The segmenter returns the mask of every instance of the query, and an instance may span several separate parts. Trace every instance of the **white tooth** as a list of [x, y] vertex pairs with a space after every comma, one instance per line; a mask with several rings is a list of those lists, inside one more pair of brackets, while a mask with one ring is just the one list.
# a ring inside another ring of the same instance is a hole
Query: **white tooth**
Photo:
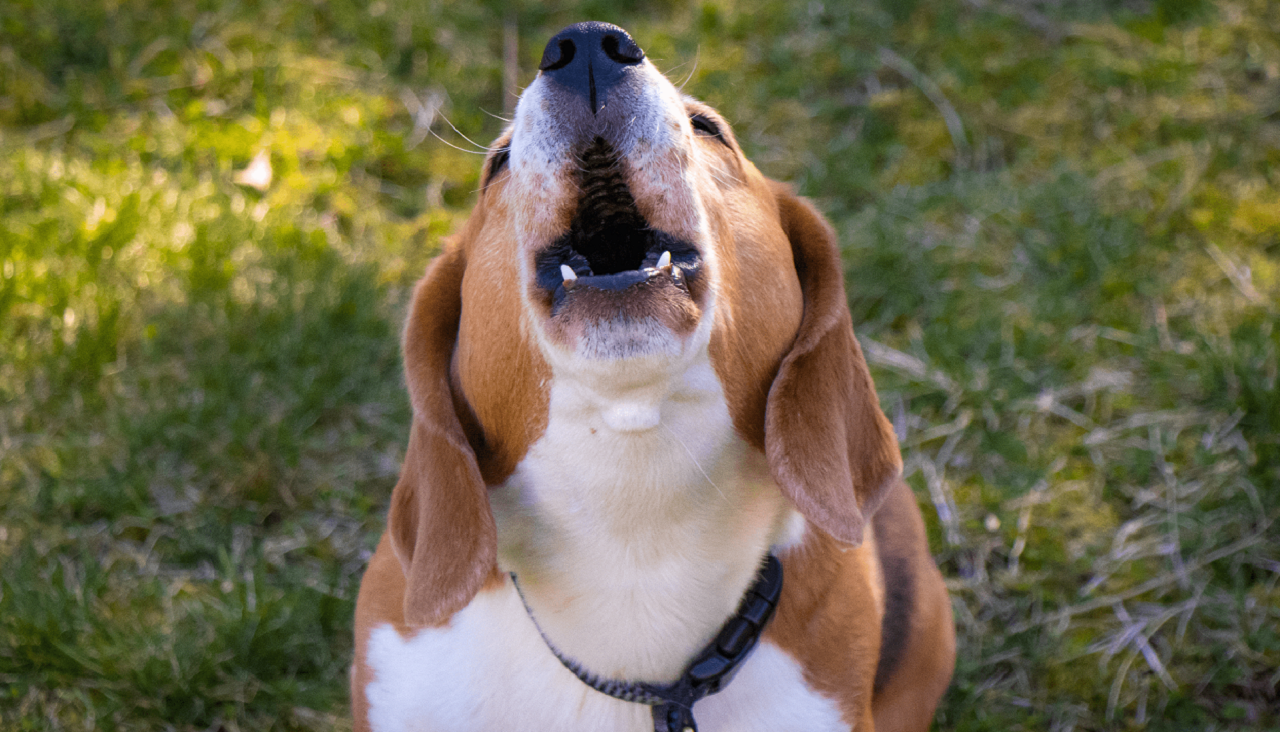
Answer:
[[567, 265], [561, 264], [560, 268], [563, 279], [565, 283], [576, 282], [577, 276], [573, 269]]
[[664, 251], [657, 262], [656, 268], [661, 269], [667, 266], [671, 263], [671, 256], [669, 251]]

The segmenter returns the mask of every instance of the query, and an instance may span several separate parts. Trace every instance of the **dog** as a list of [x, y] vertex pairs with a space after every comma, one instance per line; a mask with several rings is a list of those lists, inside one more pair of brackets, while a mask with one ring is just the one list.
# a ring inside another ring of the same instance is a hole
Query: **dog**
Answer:
[[486, 157], [477, 204], [458, 236], [430, 266], [414, 292], [402, 345], [413, 418], [407, 450], [381, 540], [363, 577], [356, 609], [352, 696], [356, 730], [805, 730], [926, 730], [954, 669], [955, 643], [949, 597], [928, 548], [920, 511], [901, 475], [900, 451], [851, 328], [835, 232], [810, 203], [756, 171], [717, 111], [682, 94], [652, 65], [625, 30], [605, 23], [580, 23], [553, 36], [510, 124]]

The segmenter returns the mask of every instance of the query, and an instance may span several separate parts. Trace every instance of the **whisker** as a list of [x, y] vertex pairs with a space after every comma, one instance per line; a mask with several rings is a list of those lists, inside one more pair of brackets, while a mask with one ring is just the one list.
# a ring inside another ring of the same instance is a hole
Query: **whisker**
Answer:
[[743, 183], [737, 176], [731, 173], [727, 173], [722, 171], [713, 171], [711, 174], [716, 181], [727, 187], [733, 187], [727, 184], [731, 183], [735, 186], [739, 186]]
[[676, 433], [664, 423], [660, 422], [658, 424], [670, 434], [673, 438], [684, 450], [695, 466], [709, 484], [719, 493], [721, 497], [728, 501], [728, 498], [703, 468], [697, 459]]
[[494, 113], [488, 111], [482, 108], [480, 108], [481, 111], [490, 116], [494, 118], [504, 122], [511, 123], [513, 120]]
[[469, 150], [456, 145], [444, 138], [433, 130], [429, 128], [428, 131], [432, 135], [445, 144], [454, 149], [464, 153], [484, 156], [488, 154], [488, 149], [476, 150]]
[[457, 134], [465, 140], [481, 150], [487, 151], [488, 150], [487, 146], [482, 145], [469, 138], [463, 133], [449, 120], [447, 116], [442, 113], [437, 115], [446, 122], [454, 131]]
[[695, 50], [695, 55], [692, 61], [693, 67], [689, 73], [682, 82], [678, 85], [678, 89], [682, 92], [687, 84], [692, 78], [698, 67], [698, 58], [700, 49], [700, 45], [699, 48]]
[[684, 62], [676, 65], [669, 69], [658, 69], [660, 73], [666, 76], [678, 70], [689, 63], [689, 60]]

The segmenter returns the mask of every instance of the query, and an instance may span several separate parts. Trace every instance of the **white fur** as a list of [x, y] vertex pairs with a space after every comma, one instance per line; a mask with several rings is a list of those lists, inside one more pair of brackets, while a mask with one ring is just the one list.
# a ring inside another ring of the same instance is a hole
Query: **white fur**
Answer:
[[[482, 593], [445, 628], [423, 630], [405, 639], [389, 624], [374, 629], [370, 637], [367, 658], [375, 677], [365, 690], [370, 704], [369, 721], [374, 732], [446, 732], [454, 730], [502, 730], [506, 732], [544, 732], [551, 730], [603, 732], [650, 732], [653, 724], [647, 706], [616, 700], [586, 687], [548, 652], [509, 581], [500, 590]], [[820, 732], [848, 729], [834, 703], [806, 687], [798, 664], [784, 652], [767, 642], [760, 644], [725, 691], [702, 700], [693, 707], [700, 729], [704, 732]]]
[[705, 698], [693, 706], [700, 731], [711, 732], [722, 730], [738, 732], [778, 732], [803, 730], [808, 732], [849, 731], [849, 724], [844, 721], [836, 704], [808, 687], [803, 678], [803, 673], [797, 662], [783, 650], [768, 642], [762, 642], [725, 691]]
[[[761, 459], [734, 434], [722, 390], [702, 346], [691, 357], [634, 359], [597, 374], [599, 363], [571, 358], [554, 359], [547, 431], [531, 448], [509, 482], [491, 495], [499, 531], [500, 563], [519, 574], [528, 601], [544, 630], [562, 650], [597, 673], [618, 678], [661, 680], [673, 679], [733, 611], [770, 546], [781, 537], [791, 509], [770, 479]], [[621, 409], [658, 414], [660, 422], [647, 430], [611, 427]]]

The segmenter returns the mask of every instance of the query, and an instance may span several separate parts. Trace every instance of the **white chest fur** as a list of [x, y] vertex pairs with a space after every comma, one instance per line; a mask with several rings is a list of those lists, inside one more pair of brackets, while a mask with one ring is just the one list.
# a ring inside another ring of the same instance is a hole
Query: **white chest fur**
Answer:
[[[504, 486], [491, 491], [502, 570], [515, 572], [539, 625], [558, 649], [601, 677], [666, 683], [677, 677], [733, 611], [770, 546], [798, 541], [804, 523], [773, 485], [762, 457], [735, 436], [723, 392], [703, 346], [687, 359], [636, 359], [623, 369], [614, 364], [594, 379], [590, 364], [558, 369], [550, 393], [548, 427]], [[646, 706], [615, 700], [589, 688], [561, 666], [544, 643], [509, 579], [502, 588], [481, 593], [445, 627], [425, 630], [405, 639], [389, 626], [373, 630], [367, 660], [375, 674], [366, 691], [374, 730], [652, 730], [650, 711]], [[846, 728], [834, 703], [809, 689], [792, 657], [763, 642], [725, 691], [699, 702], [695, 709], [702, 730], [822, 730]]]
[[[544, 732], [548, 730], [595, 732], [647, 732], [653, 729], [649, 708], [608, 697], [585, 686], [552, 656], [530, 622], [510, 581], [499, 590], [482, 593], [445, 628], [423, 630], [409, 638], [403, 638], [388, 624], [373, 630], [369, 642], [367, 660], [375, 675], [366, 690], [371, 728], [377, 732], [432, 732], [490, 730], [509, 732]], [[694, 712], [702, 732], [819, 732], [848, 729], [834, 703], [807, 688], [795, 660], [771, 644], [761, 643], [726, 690], [695, 703]]]
[[551, 389], [548, 427], [509, 481], [492, 496], [502, 568], [518, 573], [524, 594], [544, 631], [562, 651], [599, 675], [661, 682], [674, 679], [733, 611], [768, 549], [777, 539], [791, 509], [771, 481], [762, 459], [735, 435], [722, 390], [704, 350], [673, 370], [664, 360], [607, 371], [605, 379], [560, 371]]

